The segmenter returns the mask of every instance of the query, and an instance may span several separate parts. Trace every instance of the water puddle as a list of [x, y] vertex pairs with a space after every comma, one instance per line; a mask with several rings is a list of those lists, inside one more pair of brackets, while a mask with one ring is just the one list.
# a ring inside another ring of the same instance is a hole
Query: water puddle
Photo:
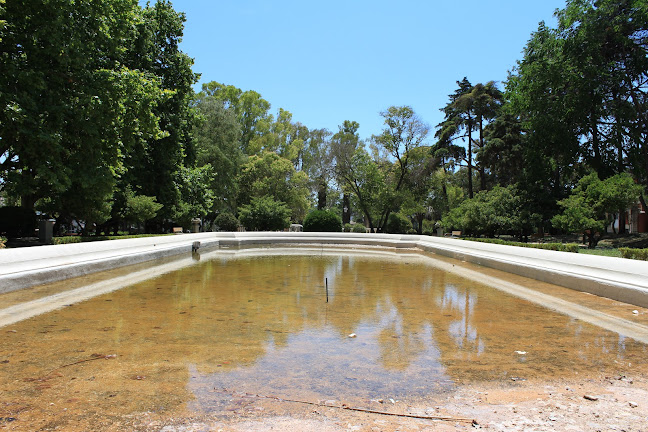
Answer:
[[355, 254], [350, 251], [268, 249], [263, 253], [242, 250], [220, 251], [175, 271], [20, 322], [0, 328], [0, 417], [19, 419], [31, 429], [74, 426], [98, 429], [112, 422], [111, 418], [145, 412], [166, 415], [194, 413], [220, 414], [230, 409], [232, 391], [314, 400], [354, 400], [415, 398], [448, 392], [460, 385], [485, 381], [584, 377], [626, 369], [647, 371], [648, 345], [530, 301], [441, 268], [453, 265], [447, 260], [436, 262], [420, 254], [382, 252]]

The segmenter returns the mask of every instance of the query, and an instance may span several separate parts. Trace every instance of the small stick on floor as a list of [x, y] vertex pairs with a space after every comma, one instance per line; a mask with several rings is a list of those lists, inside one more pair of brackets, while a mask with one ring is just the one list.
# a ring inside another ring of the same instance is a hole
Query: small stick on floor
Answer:
[[97, 354], [89, 358], [80, 360], [67, 364], [63, 365], [52, 370], [44, 376], [48, 376], [54, 372], [63, 368], [75, 365], [81, 363], [95, 360], [104, 359], [110, 359], [115, 358], [118, 356], [116, 354], [106, 355], [101, 354]]
[[[351, 407], [345, 404], [339, 405], [332, 405], [315, 402], [282, 398], [274, 396], [268, 396], [256, 394], [246, 393], [244, 396], [275, 400], [281, 402], [288, 402], [312, 405], [322, 407], [341, 409], [360, 412], [383, 415], [429, 420], [446, 421], [468, 423], [474, 425], [478, 425], [477, 421], [473, 419], [447, 416], [429, 416], [409, 414], [404, 414], [373, 410], [355, 407]], [[236, 393], [226, 389], [220, 390], [231, 395], [236, 396]]]
[[330, 302], [329, 301], [328, 286], [328, 280], [329, 279], [325, 278], [326, 292], [326, 303]]

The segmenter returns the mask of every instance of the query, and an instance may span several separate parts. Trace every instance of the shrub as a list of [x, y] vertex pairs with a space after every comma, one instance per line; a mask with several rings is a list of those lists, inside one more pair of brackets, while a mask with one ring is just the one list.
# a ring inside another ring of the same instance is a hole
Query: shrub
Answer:
[[499, 239], [487, 238], [465, 238], [465, 240], [488, 243], [498, 244], [522, 247], [543, 249], [567, 252], [578, 253], [580, 247], [578, 244], [572, 243], [562, 244], [564, 243], [529, 243], [508, 241]]
[[250, 203], [239, 208], [240, 220], [247, 230], [274, 231], [288, 228], [290, 224], [290, 211], [284, 202], [276, 201], [270, 196], [253, 197]]
[[133, 235], [123, 235], [111, 236], [113, 235], [105, 236], [96, 235], [90, 236], [73, 236], [53, 237], [53, 244], [57, 245], [64, 244], [87, 242], [102, 241], [111, 240], [128, 239], [150, 237], [170, 235], [173, 234], [137, 234]]
[[237, 231], [239, 226], [239, 221], [232, 213], [226, 212], [218, 215], [215, 220], [215, 224], [219, 227], [219, 230], [224, 231]]
[[22, 207], [12, 206], [7, 206], [5, 207], [0, 207], [0, 232], [10, 238], [30, 236], [34, 234], [36, 227], [36, 216], [34, 211]]
[[349, 223], [345, 224], [344, 223], [343, 231], [346, 232], [351, 232], [353, 227], [354, 226]]
[[330, 211], [322, 210], [314, 210], [309, 213], [304, 220], [303, 227], [305, 232], [338, 232], [342, 231], [342, 220], [338, 215]]
[[52, 240], [54, 245], [68, 244], [75, 243], [80, 243], [83, 241], [81, 236], [65, 236], [63, 237], [54, 237]]
[[357, 233], [365, 233], [367, 232], [366, 228], [363, 224], [355, 223], [352, 228], [352, 232]]
[[563, 213], [555, 216], [551, 219], [553, 226], [569, 232], [581, 232], [588, 236], [588, 247], [593, 250], [606, 232], [606, 227], [611, 221], [612, 214], [633, 204], [641, 193], [643, 187], [635, 183], [632, 177], [626, 173], [618, 174], [603, 180], [599, 179], [598, 174], [594, 172], [581, 179], [568, 197], [557, 203], [564, 209]]
[[466, 234], [476, 236], [485, 235], [489, 237], [505, 233], [516, 233], [529, 231], [541, 221], [540, 214], [530, 213], [526, 208], [522, 198], [514, 186], [502, 187], [497, 186], [489, 191], [481, 191], [475, 194], [474, 198], [466, 200], [443, 216], [441, 223], [445, 231], [460, 230]]
[[400, 234], [404, 234], [413, 228], [410, 220], [406, 217], [401, 214], [397, 213], [390, 213], [385, 229], [386, 233]]
[[110, 235], [106, 236], [97, 236], [99, 235], [91, 236], [86, 236], [82, 237], [82, 242], [100, 241], [109, 240], [127, 239], [140, 238], [161, 236], [174, 235], [172, 234], [135, 234], [131, 235], [120, 235], [114, 236]]
[[623, 247], [625, 248], [619, 248], [620, 253], [623, 258], [631, 259], [648, 261], [648, 249], [643, 249], [629, 248]]
[[[431, 233], [435, 233], [436, 227], [436, 222], [437, 221], [424, 219], [422, 224], [423, 234], [427, 235], [431, 235], [432, 234]], [[426, 232], [430, 233], [431, 234], [426, 234]]]
[[156, 217], [157, 213], [163, 206], [163, 205], [157, 202], [155, 196], [136, 195], [128, 185], [125, 192], [126, 204], [123, 214], [124, 219], [128, 222], [138, 223], [142, 223]]
[[0, 249], [5, 248], [6, 246], [7, 239], [5, 237], [1, 237], [0, 235]]

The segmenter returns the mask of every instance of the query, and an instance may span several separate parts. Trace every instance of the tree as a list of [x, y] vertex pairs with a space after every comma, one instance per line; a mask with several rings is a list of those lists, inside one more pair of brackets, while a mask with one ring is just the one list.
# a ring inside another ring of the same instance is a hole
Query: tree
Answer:
[[390, 212], [399, 210], [402, 200], [401, 191], [411, 173], [410, 161], [413, 153], [422, 146], [429, 132], [429, 128], [415, 113], [411, 107], [407, 106], [397, 107], [393, 106], [381, 113], [385, 127], [380, 135], [373, 136], [373, 142], [379, 150], [384, 150], [388, 156], [381, 163], [387, 183], [383, 189], [384, 197], [381, 201], [382, 208], [379, 215], [377, 229], [381, 230], [388, 220]]
[[146, 195], [155, 196], [163, 206], [155, 221], [159, 229], [165, 221], [179, 218], [185, 211], [181, 203], [181, 196], [177, 180], [182, 166], [192, 166], [195, 160], [192, 132], [197, 119], [197, 113], [191, 102], [194, 96], [193, 85], [198, 81], [198, 75], [192, 72], [193, 59], [179, 49], [184, 29], [185, 15], [174, 10], [169, 0], [158, 0], [154, 5], [148, 5], [142, 9], [136, 26], [137, 34], [132, 39], [125, 62], [131, 67], [153, 76], [159, 77], [166, 98], [158, 102], [154, 112], [164, 133], [146, 141], [146, 145], [138, 147], [127, 154], [128, 173], [123, 179], [123, 183], [135, 186]]
[[521, 238], [527, 235], [532, 228], [538, 223], [539, 215], [531, 214], [523, 210], [523, 202], [518, 192], [514, 186], [502, 187], [496, 185], [493, 189], [476, 193], [472, 199], [465, 200], [458, 206], [450, 210], [442, 219], [442, 224], [447, 230], [456, 229], [461, 230], [467, 234], [477, 236], [485, 235], [491, 237], [507, 233], [518, 234]]
[[238, 190], [236, 179], [245, 157], [239, 147], [240, 127], [236, 120], [235, 113], [232, 108], [225, 108], [222, 102], [211, 97], [207, 97], [198, 102], [196, 106], [201, 116], [201, 121], [194, 127], [194, 144], [196, 155], [196, 162], [197, 166], [211, 165], [215, 172], [213, 177], [214, 181], [210, 185], [215, 197], [215, 204], [218, 210], [236, 211], [237, 206], [236, 202]]
[[190, 228], [192, 218], [203, 218], [212, 214], [214, 198], [214, 194], [211, 186], [215, 174], [211, 165], [208, 164], [201, 167], [190, 168], [182, 166], [176, 176], [176, 184], [182, 198], [177, 205], [176, 215], [174, 220], [179, 223], [185, 228]]
[[412, 152], [421, 147], [427, 136], [429, 129], [419, 118], [410, 106], [399, 107], [393, 106], [381, 113], [385, 126], [381, 134], [372, 137], [372, 156], [360, 145], [356, 132], [358, 124], [354, 122], [345, 122], [333, 139], [331, 144], [335, 162], [337, 178], [344, 191], [354, 194], [367, 222], [372, 229], [381, 230], [387, 222], [390, 213], [399, 209], [402, 202], [402, 190], [410, 173], [410, 159]]
[[275, 231], [284, 229], [289, 227], [290, 223], [290, 210], [283, 202], [274, 200], [271, 196], [264, 196], [262, 197], [252, 197], [249, 204], [244, 205], [239, 208], [239, 218], [243, 226], [248, 230], [252, 231], [256, 230], [263, 231]]
[[588, 245], [590, 249], [595, 248], [600, 239], [605, 236], [607, 227], [613, 220], [614, 213], [620, 208], [626, 208], [635, 203], [642, 191], [642, 186], [636, 184], [630, 175], [623, 173], [601, 180], [596, 173], [592, 173], [582, 178], [569, 196], [558, 203], [564, 210], [562, 214], [556, 215], [551, 222], [557, 227], [569, 232], [581, 232], [588, 237]]
[[337, 163], [338, 175], [339, 180], [343, 182], [343, 188], [350, 193], [356, 198], [357, 206], [362, 212], [367, 223], [372, 230], [381, 226], [375, 223], [379, 219], [382, 212], [388, 199], [388, 192], [386, 185], [385, 173], [375, 161], [371, 157], [364, 147], [359, 146], [349, 155], [345, 155], [339, 158]]
[[[648, 153], [645, 149], [646, 129], [646, 96], [648, 88], [648, 13], [645, 2], [633, 0], [614, 1], [608, 0], [573, 0], [568, 2], [565, 9], [558, 12], [559, 24], [557, 31], [565, 41], [565, 51], [575, 72], [573, 86], [578, 90], [577, 109], [581, 114], [578, 125], [579, 139], [585, 162], [603, 178], [629, 170], [641, 184], [648, 187]], [[622, 216], [626, 209], [618, 209]], [[626, 225], [622, 220], [621, 229]]]
[[[124, 155], [147, 140], [161, 136], [154, 108], [168, 97], [161, 91], [159, 78], [128, 65], [124, 48], [132, 38], [140, 8], [131, 0], [103, 0], [92, 2], [76, 2], [69, 0], [38, 2], [18, 0], [4, 5], [2, 18], [5, 22], [0, 43], [0, 134], [0, 186], [14, 196], [20, 196], [22, 205], [31, 209], [41, 200], [47, 198], [46, 209], [56, 215], [74, 211], [74, 217], [91, 220], [105, 219], [110, 210], [110, 202], [117, 177], [125, 171]], [[106, 18], [110, 16], [110, 25], [106, 25]]]
[[122, 215], [124, 220], [129, 223], [136, 223], [138, 226], [142, 223], [155, 217], [158, 211], [162, 208], [162, 204], [157, 203], [156, 198], [154, 197], [142, 195], [136, 195], [132, 189], [128, 187], [125, 192], [126, 205]]
[[[484, 85], [480, 83], [473, 86], [465, 76], [462, 81], [457, 81], [459, 88], [449, 97], [450, 101], [443, 110], [445, 115], [444, 121], [438, 126], [439, 130], [436, 135], [443, 147], [449, 148], [453, 141], [459, 138], [466, 141], [468, 178], [468, 197], [473, 198], [473, 170], [476, 166], [473, 161], [473, 147], [484, 148], [484, 134], [485, 122], [495, 117], [502, 102], [502, 94], [493, 80]], [[480, 177], [481, 190], [486, 189], [486, 173], [484, 167], [480, 165], [477, 167]], [[472, 134], [475, 129], [478, 133], [478, 140], [474, 140]]]
[[643, 0], [569, 0], [564, 9], [557, 11], [558, 25], [554, 30], [542, 23], [527, 44], [523, 57], [507, 81], [507, 95], [511, 101], [512, 113], [520, 116], [524, 130], [528, 131], [526, 160], [533, 160], [526, 183], [533, 184], [544, 194], [550, 189], [554, 202], [564, 197], [572, 180], [591, 168], [603, 178], [628, 171], [644, 186], [648, 186], [648, 152], [644, 144], [647, 137], [646, 95], [648, 88], [648, 37], [645, 30], [648, 26], [648, 10]]
[[285, 203], [291, 211], [291, 216], [294, 221], [302, 221], [310, 205], [309, 200], [310, 192], [308, 186], [308, 178], [304, 172], [296, 171], [294, 166], [290, 160], [284, 158], [273, 152], [263, 152], [262, 154], [250, 156], [242, 166], [238, 179], [239, 188], [238, 201], [239, 205], [248, 205], [252, 199], [267, 196], [271, 197], [275, 200]]
[[410, 173], [405, 180], [405, 184], [401, 193], [403, 200], [401, 207], [401, 214], [411, 215], [416, 222], [415, 227], [419, 235], [423, 233], [423, 221], [430, 216], [430, 206], [435, 184], [433, 174], [438, 168], [440, 160], [434, 157], [429, 147], [419, 147], [409, 152], [410, 163]]
[[309, 134], [308, 128], [301, 124], [292, 122], [292, 114], [288, 111], [280, 108], [276, 119], [271, 115], [259, 123], [257, 130], [257, 135], [251, 140], [248, 148], [249, 154], [259, 154], [263, 152], [275, 152], [283, 158], [290, 160], [297, 169], [301, 169], [304, 146]]
[[521, 181], [525, 170], [524, 136], [520, 119], [509, 113], [501, 113], [485, 128], [484, 137], [484, 145], [477, 150], [477, 157], [483, 170], [489, 172], [494, 184], [502, 186], [514, 185]]
[[353, 169], [352, 158], [361, 142], [358, 133], [359, 123], [353, 121], [345, 120], [342, 125], [338, 127], [338, 132], [333, 135], [330, 144], [330, 152], [332, 160], [334, 174], [337, 182], [341, 187], [343, 195], [342, 205], [343, 209], [342, 219], [344, 224], [350, 223], [351, 213], [352, 213], [350, 195]]
[[314, 129], [309, 132], [309, 137], [304, 148], [302, 160], [303, 164], [302, 168], [311, 180], [313, 188], [317, 197], [317, 210], [325, 210], [328, 206], [327, 200], [331, 182], [334, 174], [333, 163], [333, 154], [329, 140], [331, 133], [325, 129]]
[[206, 98], [211, 98], [222, 102], [225, 109], [233, 109], [236, 119], [241, 131], [240, 138], [240, 148], [245, 154], [250, 155], [258, 152], [250, 150], [250, 142], [260, 134], [259, 125], [267, 124], [269, 117], [270, 103], [262, 98], [260, 94], [252, 90], [244, 91], [234, 86], [222, 84], [214, 81], [202, 85], [202, 92], [198, 94], [197, 99], [198, 105]]
[[35, 211], [23, 207], [13, 206], [2, 206], [0, 209], [0, 235], [10, 238], [32, 236], [34, 233], [37, 226], [37, 221]]

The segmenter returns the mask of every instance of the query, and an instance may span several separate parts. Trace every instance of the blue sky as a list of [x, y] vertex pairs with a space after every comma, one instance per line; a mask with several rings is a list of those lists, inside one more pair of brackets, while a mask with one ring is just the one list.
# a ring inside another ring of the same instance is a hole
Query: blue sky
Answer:
[[281, 107], [291, 112], [294, 119], [311, 128], [326, 128], [334, 132], [345, 119], [359, 121], [361, 138], [368, 138], [382, 130], [382, 120], [379, 113], [392, 105], [411, 105], [422, 119], [433, 127], [443, 119], [441, 110], [456, 87], [456, 81], [466, 76], [473, 83], [505, 80], [540, 20], [554, 26], [553, 10], [565, 7], [565, 0], [467, 0], [459, 1], [424, 0], [378, 1], [358, 0], [300, 1], [270, 0], [172, 0], [175, 10], [186, 13], [185, 34], [180, 48], [195, 60], [194, 71], [201, 74], [201, 83], [215, 81], [258, 92], [271, 103], [273, 114]]

